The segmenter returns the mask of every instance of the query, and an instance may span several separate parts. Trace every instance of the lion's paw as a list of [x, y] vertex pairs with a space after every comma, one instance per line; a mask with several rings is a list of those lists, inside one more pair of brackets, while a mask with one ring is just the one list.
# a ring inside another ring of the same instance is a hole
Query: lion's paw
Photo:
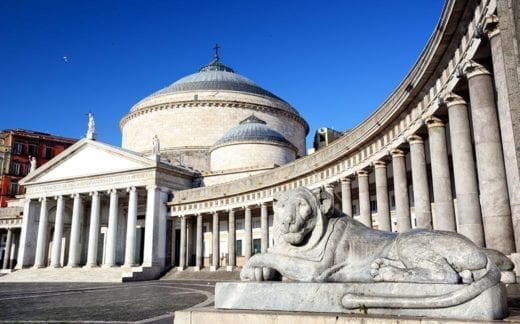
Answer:
[[246, 267], [241, 270], [240, 276], [241, 280], [246, 281], [267, 281], [273, 279], [275, 272], [273, 269], [264, 267]]

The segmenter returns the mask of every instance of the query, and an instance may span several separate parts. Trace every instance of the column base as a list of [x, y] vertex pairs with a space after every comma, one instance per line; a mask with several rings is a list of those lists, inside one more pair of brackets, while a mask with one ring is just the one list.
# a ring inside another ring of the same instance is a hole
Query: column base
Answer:
[[197, 272], [201, 271], [201, 267], [199, 266], [190, 267], [193, 269], [193, 271]]
[[105, 268], [114, 268], [119, 266], [115, 264], [114, 264], [105, 264], [100, 267]]
[[61, 264], [54, 264], [56, 265], [51, 264], [50, 267], [51, 268], [62, 268]]
[[81, 268], [81, 266], [79, 265], [73, 264], [75, 265], [68, 265], [62, 268], [70, 268], [68, 269], [73, 268]]
[[140, 265], [136, 264], [124, 264], [120, 267], [129, 268], [137, 267]]
[[97, 264], [88, 264], [86, 265], [81, 268], [86, 269], [99, 268], [101, 267]]
[[178, 268], [177, 266], [177, 271], [185, 271], [185, 267], [181, 266], [179, 266]]
[[0, 273], [7, 274], [11, 273], [15, 270], [11, 269], [2, 269], [1, 268]]
[[220, 267], [216, 266], [210, 266], [210, 271], [218, 271], [216, 270]]
[[42, 265], [35, 265], [30, 268], [32, 269], [39, 269], [46, 268], [46, 266]]
[[226, 266], [226, 271], [232, 271], [238, 268], [237, 266]]

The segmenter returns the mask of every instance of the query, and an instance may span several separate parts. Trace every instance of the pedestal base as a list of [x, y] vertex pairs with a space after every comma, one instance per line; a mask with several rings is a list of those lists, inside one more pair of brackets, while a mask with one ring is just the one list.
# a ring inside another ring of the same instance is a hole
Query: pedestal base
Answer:
[[404, 316], [400, 317], [380, 315], [367, 315], [359, 313], [355, 314], [306, 313], [302, 312], [264, 311], [236, 310], [225, 310], [208, 307], [204, 308], [187, 309], [175, 312], [175, 324], [204, 324], [211, 323], [226, 324], [247, 323], [286, 324], [290, 323], [313, 324], [335, 323], [340, 324], [402, 324], [469, 324], [468, 320], [448, 319], [436, 319], [424, 317], [408, 317]]
[[353, 309], [348, 309], [342, 306], [342, 297], [348, 294], [370, 296], [419, 297], [440, 296], [462, 288], [466, 285], [434, 284], [389, 283], [306, 283], [272, 282], [258, 283], [254, 282], [222, 282], [216, 284], [215, 293], [215, 308], [224, 309], [259, 310], [302, 312], [335, 313], [345, 313], [358, 314], [362, 311], [371, 314], [422, 316], [438, 318], [450, 318], [480, 320], [502, 319], [507, 316], [507, 295], [503, 284], [498, 284], [488, 289], [473, 299], [455, 306], [440, 308], [382, 308], [372, 307], [368, 308], [363, 305]]

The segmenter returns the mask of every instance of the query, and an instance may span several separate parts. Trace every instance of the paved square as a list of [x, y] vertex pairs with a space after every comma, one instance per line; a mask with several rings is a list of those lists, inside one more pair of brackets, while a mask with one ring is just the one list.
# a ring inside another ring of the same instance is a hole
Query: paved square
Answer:
[[17, 321], [136, 321], [167, 314], [182, 309], [194, 306], [208, 306], [213, 304], [214, 282], [160, 281], [149, 281], [149, 282], [105, 284], [69, 283], [4, 283], [0, 284], [1, 295], [0, 300], [0, 321], [10, 322]]

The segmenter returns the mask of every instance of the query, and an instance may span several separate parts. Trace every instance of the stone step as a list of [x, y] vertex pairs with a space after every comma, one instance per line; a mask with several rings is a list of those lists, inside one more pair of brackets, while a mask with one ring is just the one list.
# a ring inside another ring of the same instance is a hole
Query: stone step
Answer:
[[116, 267], [114, 268], [68, 268], [54, 268], [26, 269], [16, 270], [8, 274], [0, 276], [0, 282], [122, 282], [124, 278], [132, 278], [124, 281], [132, 281], [134, 273], [138, 273], [143, 271], [141, 267], [129, 268]]

